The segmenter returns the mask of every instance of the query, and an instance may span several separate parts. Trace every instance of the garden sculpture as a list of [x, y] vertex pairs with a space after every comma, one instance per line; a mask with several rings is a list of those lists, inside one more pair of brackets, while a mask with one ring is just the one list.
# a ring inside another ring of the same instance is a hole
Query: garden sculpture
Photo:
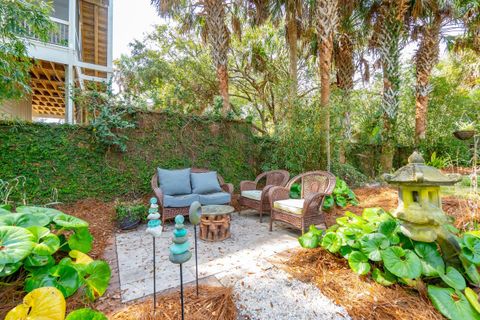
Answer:
[[461, 176], [454, 174], [444, 175], [436, 168], [426, 165], [424, 160], [421, 154], [415, 151], [408, 159], [408, 164], [398, 170], [393, 174], [387, 174], [383, 176], [388, 183], [399, 187], [398, 196], [398, 207], [392, 214], [401, 221], [401, 230], [404, 235], [416, 241], [429, 242], [439, 241], [443, 251], [448, 251], [452, 254], [459, 249], [458, 244], [448, 227], [454, 220], [445, 214], [442, 209], [440, 190], [440, 186], [446, 186], [455, 184], [461, 180]]
[[172, 263], [179, 264], [180, 268], [180, 292], [181, 302], [182, 316], [182, 320], [184, 319], [184, 308], [183, 285], [183, 277], [182, 264], [186, 262], [190, 259], [192, 255], [189, 250], [190, 244], [187, 237], [188, 232], [184, 225], [184, 217], [181, 215], [177, 215], [175, 218], [175, 228], [172, 239], [173, 243], [170, 247], [170, 253], [169, 258]]
[[202, 213], [202, 209], [201, 204], [197, 201], [196, 201], [191, 204], [189, 211], [189, 219], [192, 224], [193, 224], [194, 228], [195, 253], [196, 276], [196, 292], [198, 297], [199, 292], [198, 285], [198, 257], [197, 253], [198, 249], [197, 242], [197, 226], [200, 222], [201, 217]]
[[160, 214], [158, 213], [158, 209], [157, 198], [153, 197], [150, 200], [150, 207], [148, 211], [148, 215], [147, 217], [148, 221], [147, 228], [146, 232], [151, 235], [152, 235], [153, 239], [152, 238], [153, 246], [153, 305], [154, 315], [156, 311], [156, 270], [155, 247], [155, 238], [160, 237], [162, 232], [162, 228], [160, 219]]

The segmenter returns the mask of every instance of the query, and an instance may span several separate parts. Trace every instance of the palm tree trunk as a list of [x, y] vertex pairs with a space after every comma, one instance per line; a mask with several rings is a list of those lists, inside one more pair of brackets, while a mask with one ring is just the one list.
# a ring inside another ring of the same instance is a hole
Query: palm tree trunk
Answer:
[[321, 84], [320, 97], [320, 107], [321, 115], [319, 127], [320, 127], [320, 168], [329, 171], [331, 166], [330, 137], [330, 74], [332, 62], [333, 36], [330, 36], [329, 41], [322, 41], [320, 46], [319, 59], [319, 68]]
[[289, 52], [289, 59], [290, 93], [289, 91], [290, 104], [292, 104], [297, 95], [298, 77], [297, 72], [298, 74], [297, 65], [298, 60], [297, 43], [297, 34], [296, 11], [295, 0], [287, 0], [286, 25], [286, 33]]
[[229, 96], [229, 91], [228, 93], [229, 86], [229, 82], [228, 71], [227, 66], [221, 65], [217, 65], [217, 76], [219, 83], [219, 89], [223, 100], [222, 109], [222, 115], [226, 115], [230, 109]]
[[226, 115], [230, 109], [228, 89], [229, 86], [228, 81], [228, 60], [229, 38], [229, 32], [225, 22], [225, 9], [223, 0], [205, 0], [204, 2], [208, 35], [208, 39], [211, 49], [212, 59], [216, 67], [219, 84], [219, 91], [223, 101], [222, 114]]
[[415, 126], [415, 142], [417, 146], [426, 136], [427, 119], [430, 88], [429, 79], [433, 68], [438, 60], [441, 22], [441, 15], [436, 15], [432, 24], [424, 29], [421, 36], [422, 37], [421, 42], [415, 56], [416, 64], [416, 83]]
[[316, 17], [316, 29], [319, 42], [319, 67], [321, 88], [320, 93], [320, 121], [319, 126], [320, 146], [320, 158], [319, 162], [320, 168], [325, 170], [330, 171], [331, 163], [330, 136], [330, 75], [332, 64], [333, 42], [333, 35], [337, 26], [337, 0], [319, 0], [315, 11]]

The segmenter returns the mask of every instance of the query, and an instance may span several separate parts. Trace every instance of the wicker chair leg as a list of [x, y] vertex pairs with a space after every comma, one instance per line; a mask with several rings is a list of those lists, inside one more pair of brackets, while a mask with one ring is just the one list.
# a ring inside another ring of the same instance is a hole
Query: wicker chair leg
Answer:
[[271, 215], [269, 227], [269, 231], [272, 232], [273, 218]]
[[262, 214], [263, 214], [262, 210], [260, 210], [260, 223], [262, 223]]

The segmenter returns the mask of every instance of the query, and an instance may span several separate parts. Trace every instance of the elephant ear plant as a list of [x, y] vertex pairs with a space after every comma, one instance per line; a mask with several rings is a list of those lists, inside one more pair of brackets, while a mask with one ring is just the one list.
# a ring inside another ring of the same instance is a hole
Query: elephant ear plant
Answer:
[[[401, 221], [379, 208], [366, 208], [360, 217], [347, 211], [343, 217], [336, 218], [337, 223], [323, 233], [312, 226], [309, 232], [302, 236], [299, 240], [302, 246], [308, 248], [319, 246], [334, 254], [344, 257], [353, 271], [360, 275], [368, 276], [381, 285], [388, 286], [398, 283], [416, 288], [423, 287], [422, 283], [426, 284], [428, 296], [433, 304], [446, 318], [455, 320], [472, 319], [480, 319], [480, 306], [477, 293], [471, 289], [480, 287], [480, 275], [478, 271], [480, 264], [480, 232], [476, 231], [461, 234], [453, 228], [448, 229], [452, 231], [448, 238], [454, 242], [450, 247], [440, 243], [443, 239], [431, 242], [416, 241], [404, 235], [401, 231]], [[450, 251], [445, 254], [444, 248], [449, 251], [453, 248], [457, 248], [453, 256]], [[308, 240], [315, 237], [314, 241]]]
[[[43, 287], [54, 287], [66, 298], [72, 295], [81, 287], [87, 299], [92, 301], [104, 294], [108, 286], [111, 275], [110, 266], [103, 260], [94, 260], [87, 255], [92, 248], [93, 238], [88, 229], [88, 222], [54, 209], [38, 207], [21, 206], [16, 208], [15, 213], [3, 208], [0, 214], [0, 282], [7, 282], [15, 277], [17, 272], [21, 269], [25, 270], [27, 275], [24, 284], [25, 291], [32, 293]], [[26, 297], [38, 297], [36, 295], [28, 296]]]

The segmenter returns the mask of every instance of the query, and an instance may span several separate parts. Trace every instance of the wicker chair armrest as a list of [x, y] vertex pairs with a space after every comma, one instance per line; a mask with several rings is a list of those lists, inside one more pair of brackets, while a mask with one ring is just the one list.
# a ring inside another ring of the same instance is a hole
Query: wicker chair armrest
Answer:
[[303, 212], [304, 215], [313, 214], [318, 214], [319, 210], [323, 204], [325, 197], [328, 194], [322, 193], [313, 193], [308, 196], [304, 199]]
[[269, 199], [269, 192], [271, 188], [276, 187], [273, 185], [266, 185], [262, 190], [261, 197], [261, 199], [262, 203], [265, 199]]
[[229, 194], [233, 195], [234, 189], [234, 187], [232, 183], [225, 183], [221, 185], [221, 187], [224, 191], [229, 193]]
[[253, 181], [241, 181], [240, 184], [240, 191], [253, 190], [257, 189], [256, 188], [257, 183]]
[[290, 191], [289, 189], [284, 187], [274, 186], [269, 189], [268, 194], [269, 199], [271, 207], [272, 208], [275, 201], [290, 199]]
[[158, 200], [158, 203], [160, 207], [163, 207], [163, 192], [160, 188], [156, 187], [157, 188], [153, 188], [154, 193]]

